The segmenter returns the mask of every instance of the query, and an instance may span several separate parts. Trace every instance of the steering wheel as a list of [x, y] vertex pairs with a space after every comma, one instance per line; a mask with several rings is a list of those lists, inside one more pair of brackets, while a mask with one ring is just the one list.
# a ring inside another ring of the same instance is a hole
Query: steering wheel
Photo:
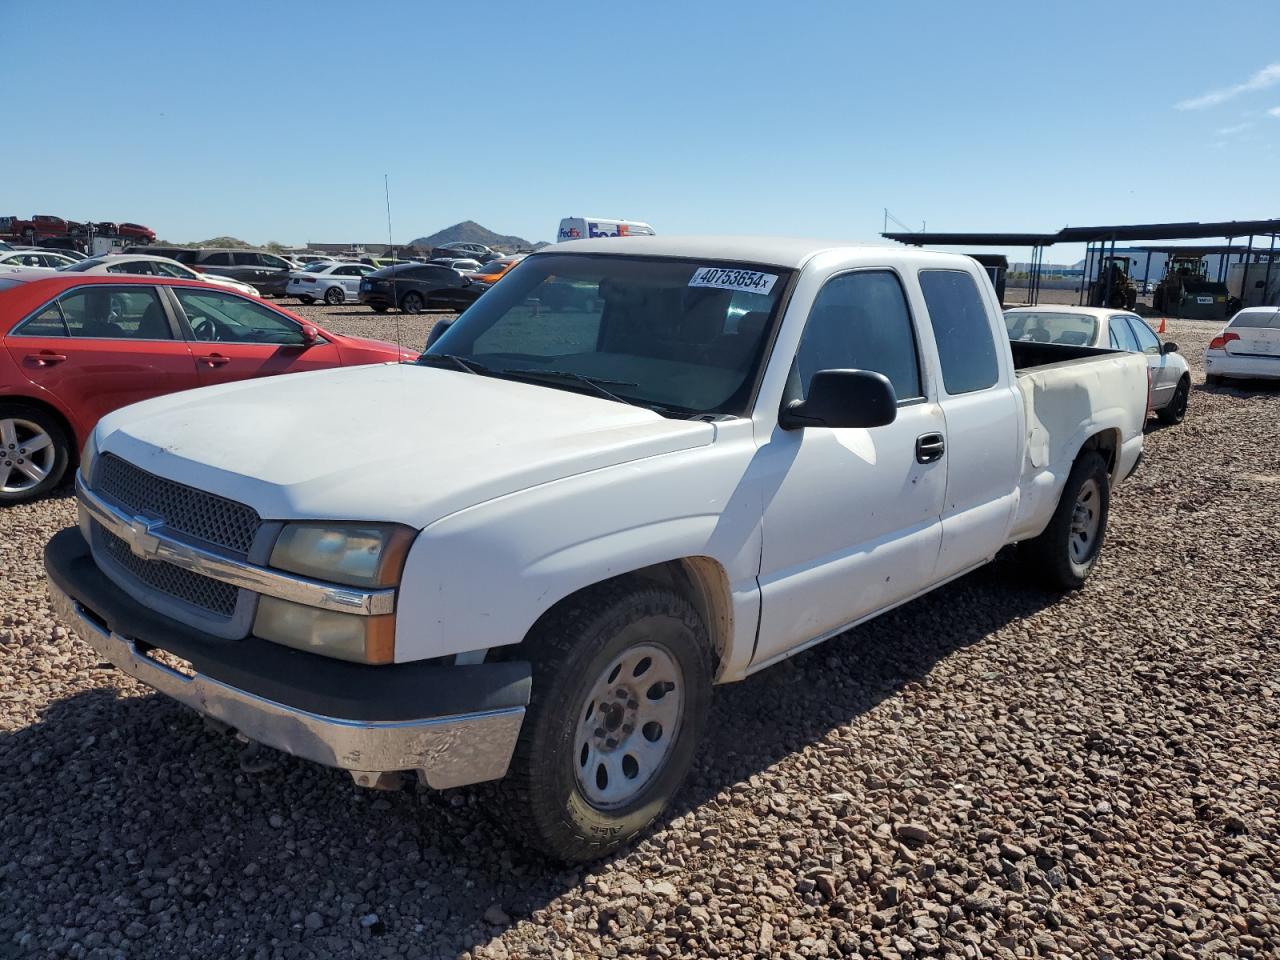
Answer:
[[219, 324], [211, 318], [204, 317], [198, 320], [193, 327], [193, 332], [197, 340], [213, 342], [223, 340], [222, 331]]

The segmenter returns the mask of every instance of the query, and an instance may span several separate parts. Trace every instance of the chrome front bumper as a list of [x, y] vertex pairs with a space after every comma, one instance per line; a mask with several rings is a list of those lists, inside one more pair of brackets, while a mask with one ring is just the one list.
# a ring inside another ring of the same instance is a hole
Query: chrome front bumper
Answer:
[[507, 771], [526, 709], [519, 707], [419, 720], [365, 722], [318, 715], [268, 700], [199, 673], [189, 676], [150, 657], [139, 644], [100, 625], [75, 599], [50, 580], [49, 589], [55, 613], [101, 656], [130, 676], [206, 716], [232, 727], [249, 739], [304, 759], [349, 771], [358, 785], [375, 786], [381, 774], [414, 769], [431, 788], [444, 789], [503, 777]]

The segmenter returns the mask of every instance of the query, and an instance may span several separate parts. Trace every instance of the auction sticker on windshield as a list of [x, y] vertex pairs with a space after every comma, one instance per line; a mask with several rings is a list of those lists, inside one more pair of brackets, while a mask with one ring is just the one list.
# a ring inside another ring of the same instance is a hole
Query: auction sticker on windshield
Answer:
[[777, 279], [777, 275], [748, 270], [714, 267], [704, 267], [696, 270], [690, 280], [688, 286], [711, 288], [768, 295]]

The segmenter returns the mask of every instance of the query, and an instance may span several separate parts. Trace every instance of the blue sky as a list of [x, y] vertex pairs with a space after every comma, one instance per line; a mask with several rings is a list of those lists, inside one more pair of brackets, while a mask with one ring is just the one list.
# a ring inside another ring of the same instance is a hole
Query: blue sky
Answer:
[[[1280, 214], [1280, 3], [1243, 1], [1226, 7], [1164, 0], [1077, 4], [914, 2], [876, 3], [381, 3], [279, 2], [157, 3], [0, 0], [0, 57], [6, 66], [6, 145], [0, 161], [0, 213], [139, 221], [180, 242], [231, 234], [254, 242], [375, 241], [386, 238], [382, 174], [390, 174], [394, 239], [404, 241], [466, 218], [534, 240], [550, 239], [561, 215], [643, 218], [667, 233], [767, 233], [870, 240], [880, 231], [884, 207], [911, 226], [968, 230], [1054, 230], [1066, 224], [1253, 218]], [[1050, 261], [1075, 258], [1063, 247], [1049, 252]]]

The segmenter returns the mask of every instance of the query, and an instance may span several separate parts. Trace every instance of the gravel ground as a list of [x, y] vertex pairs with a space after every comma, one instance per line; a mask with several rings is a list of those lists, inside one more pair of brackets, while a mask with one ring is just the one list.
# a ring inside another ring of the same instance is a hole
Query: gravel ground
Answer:
[[[1196, 387], [1185, 424], [1149, 432], [1145, 467], [1114, 499], [1110, 535], [1099, 569], [1084, 591], [1061, 599], [1024, 584], [1009, 558], [745, 682], [719, 689], [693, 781], [651, 836], [593, 869], [567, 870], [523, 853], [485, 814], [493, 789], [387, 794], [358, 791], [346, 775], [273, 754], [262, 772], [242, 770], [236, 741], [207, 732], [195, 715], [104, 668], [52, 618], [43, 593], [39, 551], [49, 534], [74, 518], [68, 494], [0, 514], [0, 545], [7, 573], [0, 608], [0, 850], [0, 955], [54, 957], [675, 957], [985, 956], [1255, 958], [1280, 956], [1280, 855], [1276, 854], [1280, 768], [1280, 587], [1280, 390], [1204, 390], [1199, 358], [1213, 326], [1181, 322], [1170, 328], [1195, 367]], [[396, 320], [342, 307], [306, 311], [334, 330], [393, 338]], [[422, 343], [429, 317], [400, 321], [405, 342]]]

